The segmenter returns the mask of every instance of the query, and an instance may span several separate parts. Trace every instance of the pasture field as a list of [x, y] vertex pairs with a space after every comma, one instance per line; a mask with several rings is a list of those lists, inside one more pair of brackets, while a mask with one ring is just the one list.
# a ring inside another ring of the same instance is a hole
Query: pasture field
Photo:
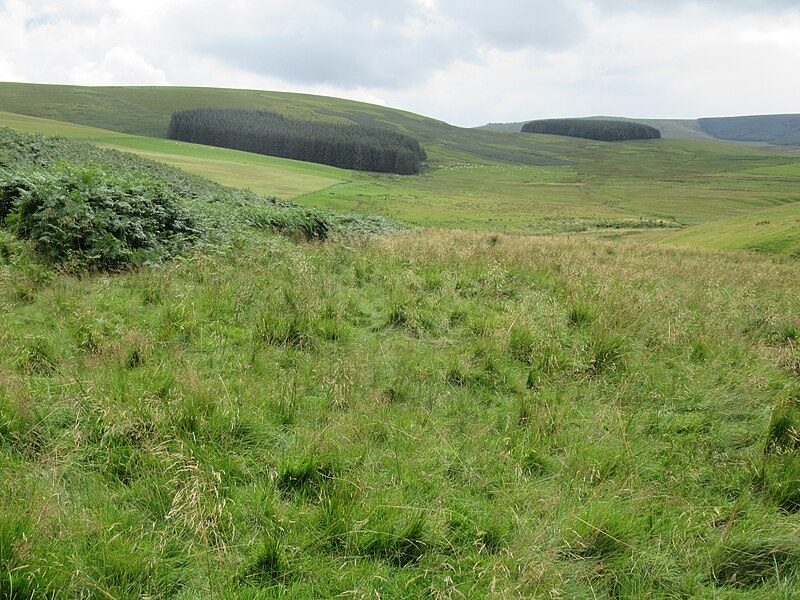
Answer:
[[24, 250], [5, 241], [0, 296], [4, 318], [0, 336], [0, 590], [11, 597], [228, 598], [390, 597], [397, 598], [794, 598], [800, 582], [800, 377], [799, 262], [746, 255], [715, 255], [627, 243], [428, 230], [422, 234], [310, 245], [267, 235], [225, 254], [198, 256], [161, 269], [116, 276], [48, 276], [29, 263]]
[[[459, 130], [435, 121], [426, 122], [425, 135], [436, 135], [431, 126], [446, 128], [448, 137], [425, 145], [432, 157], [425, 174], [411, 177], [351, 172], [324, 166], [165, 140], [124, 134], [0, 112], [0, 124], [25, 131], [63, 135], [160, 160], [228, 186], [248, 188], [257, 193], [293, 200], [313, 207], [389, 217], [412, 225], [525, 233], [616, 232], [636, 233], [648, 229], [681, 228], [722, 218], [733, 217], [800, 200], [793, 174], [800, 166], [800, 158], [732, 144], [670, 140], [615, 144], [549, 136]], [[540, 164], [519, 163], [514, 160], [533, 161]]]
[[362, 174], [345, 183], [297, 198], [300, 203], [366, 214], [381, 214], [414, 225], [529, 233], [543, 233], [680, 228], [727, 217], [737, 216], [800, 200], [795, 178], [791, 174], [800, 164], [795, 157], [717, 143], [665, 140], [616, 144], [557, 139], [562, 158], [572, 164], [543, 166], [485, 162], [456, 162], [434, 163], [429, 171], [418, 177], [398, 177]]
[[667, 235], [662, 238], [661, 243], [718, 250], [747, 250], [771, 254], [777, 254], [800, 258], [800, 202], [738, 217], [710, 223]]

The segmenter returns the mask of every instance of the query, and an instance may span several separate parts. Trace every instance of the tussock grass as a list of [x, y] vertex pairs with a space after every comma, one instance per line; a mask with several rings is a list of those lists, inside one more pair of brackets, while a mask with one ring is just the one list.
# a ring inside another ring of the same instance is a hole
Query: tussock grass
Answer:
[[421, 235], [310, 244], [264, 233], [235, 251], [189, 258], [163, 268], [119, 275], [53, 276], [17, 293], [27, 277], [24, 243], [2, 264], [0, 349], [0, 585], [48, 597], [236, 598], [369, 596], [406, 597], [790, 597], [797, 585], [798, 514], [797, 376], [787, 365], [796, 349], [791, 330], [798, 312], [797, 263], [764, 258], [748, 259], [585, 240], [432, 232]]

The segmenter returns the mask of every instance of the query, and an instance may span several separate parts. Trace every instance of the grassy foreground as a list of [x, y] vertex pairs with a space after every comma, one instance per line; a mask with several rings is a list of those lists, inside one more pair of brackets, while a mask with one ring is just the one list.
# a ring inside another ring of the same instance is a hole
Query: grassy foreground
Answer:
[[435, 231], [382, 239], [304, 244], [266, 234], [229, 253], [191, 258], [161, 269], [118, 276], [57, 277], [37, 269], [22, 245], [3, 238], [0, 256], [0, 596], [8, 598], [311, 598], [315, 597], [794, 598], [800, 582], [800, 306], [798, 261], [695, 253], [614, 243]]

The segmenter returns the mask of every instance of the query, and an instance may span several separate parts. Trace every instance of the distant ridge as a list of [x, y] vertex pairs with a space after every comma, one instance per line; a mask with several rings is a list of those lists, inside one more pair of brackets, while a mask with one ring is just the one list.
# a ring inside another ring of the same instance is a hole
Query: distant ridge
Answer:
[[[617, 120], [633, 122], [654, 127], [659, 130], [665, 139], [699, 140], [714, 140], [764, 143], [783, 146], [800, 146], [800, 114], [785, 114], [781, 115], [769, 115], [683, 119], [646, 119], [600, 116], [584, 117], [590, 120]], [[477, 128], [501, 132], [520, 132], [522, 127], [527, 121], [503, 123], [491, 123]]]
[[800, 114], [785, 114], [783, 115], [768, 115], [712, 118], [704, 118], [698, 119], [700, 126], [711, 135], [719, 139], [736, 141], [763, 142], [778, 145], [800, 145]]

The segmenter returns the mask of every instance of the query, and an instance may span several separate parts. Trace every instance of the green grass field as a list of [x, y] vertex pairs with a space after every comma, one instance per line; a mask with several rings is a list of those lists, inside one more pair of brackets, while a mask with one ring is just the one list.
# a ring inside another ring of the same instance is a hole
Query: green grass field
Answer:
[[800, 377], [797, 348], [799, 263], [643, 247], [639, 244], [430, 231], [423, 234], [352, 243], [306, 245], [268, 236], [226, 255], [199, 257], [163, 269], [122, 276], [42, 279], [5, 264], [0, 289], [5, 322], [0, 337], [0, 590], [21, 597], [194, 598], [471, 597], [526, 598], [794, 598], [800, 579], [798, 444]]
[[544, 166], [459, 162], [442, 163], [419, 177], [364, 175], [342, 184], [299, 198], [300, 203], [362, 213], [377, 213], [416, 225], [536, 233], [675, 227], [683, 227], [722, 218], [736, 216], [800, 200], [794, 178], [785, 174], [799, 165], [796, 158], [716, 143], [667, 140], [618, 144], [557, 140], [562, 157], [574, 164], [562, 166]]
[[800, 202], [739, 217], [708, 223], [663, 237], [662, 243], [667, 244], [718, 250], [748, 250], [761, 253], [785, 255], [800, 259]]
[[[37, 230], [39, 246], [14, 234], [20, 230], [15, 187], [3, 187], [0, 258], [0, 597], [16, 600], [128, 599], [503, 598], [793, 600], [800, 589], [800, 265], [797, 259], [800, 158], [730, 144], [668, 140], [620, 144], [464, 130], [406, 113], [316, 97], [226, 90], [87, 88], [0, 85], [0, 125], [74, 138], [160, 160], [230, 185], [319, 207], [386, 215], [424, 227], [400, 234], [305, 241], [285, 213], [288, 236], [277, 235], [269, 212], [237, 203], [241, 194], [130, 157], [113, 164], [223, 199], [199, 207], [228, 228], [221, 244], [197, 244], [172, 262], [115, 273], [73, 271], [42, 259], [53, 231]], [[178, 103], [256, 100], [300, 114], [391, 123], [424, 137], [432, 158], [424, 175], [411, 177], [357, 173], [14, 114], [20, 108], [109, 127], [153, 127]], [[26, 178], [47, 144], [40, 141], [15, 176]], [[96, 149], [59, 140], [75, 156], [98, 156]], [[79, 230], [84, 222], [65, 211], [62, 229]], [[93, 185], [117, 204], [124, 201], [100, 181]]]

